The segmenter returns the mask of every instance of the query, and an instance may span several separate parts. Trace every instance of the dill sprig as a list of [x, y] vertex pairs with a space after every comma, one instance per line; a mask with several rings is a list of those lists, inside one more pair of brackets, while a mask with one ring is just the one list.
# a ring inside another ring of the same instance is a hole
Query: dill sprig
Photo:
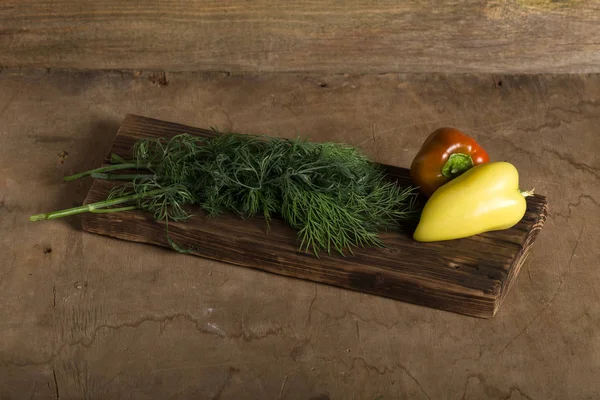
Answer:
[[[184, 221], [190, 216], [186, 206], [195, 205], [213, 217], [225, 212], [235, 213], [242, 218], [250, 218], [261, 214], [268, 223], [277, 215], [298, 232], [300, 249], [318, 254], [320, 250], [352, 253], [352, 248], [358, 246], [384, 246], [377, 233], [407, 221], [414, 221], [418, 214], [415, 189], [411, 187], [401, 188], [397, 183], [388, 180], [382, 168], [354, 147], [336, 143], [319, 143], [298, 139], [287, 139], [231, 133], [217, 133], [214, 138], [203, 138], [185, 134], [178, 135], [168, 140], [160, 138], [139, 140], [133, 145], [131, 161], [113, 154], [112, 165], [64, 178], [70, 180], [89, 175], [98, 178], [130, 181], [115, 188], [105, 201], [77, 208], [32, 216], [32, 220], [50, 219], [87, 211], [100, 212], [120, 212], [135, 207], [152, 213], [156, 220], [172, 221]], [[139, 174], [118, 174], [118, 169], [141, 169], [147, 171]], [[175, 249], [182, 251], [177, 245], [170, 241]], [[114, 209], [109, 207], [128, 204]]]

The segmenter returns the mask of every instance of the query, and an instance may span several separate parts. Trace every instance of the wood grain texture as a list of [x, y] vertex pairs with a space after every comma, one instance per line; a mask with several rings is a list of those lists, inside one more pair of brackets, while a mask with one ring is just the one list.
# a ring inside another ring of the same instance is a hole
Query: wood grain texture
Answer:
[[0, 6], [0, 66], [48, 67], [94, 69], [139, 69], [182, 70], [365, 72], [488, 72], [497, 73], [550, 72], [584, 73], [600, 71], [600, 5], [599, 1], [503, 0], [447, 1], [416, 0], [404, 2], [363, 0], [348, 2], [329, 0], [317, 2], [308, 0], [289, 2], [262, 0], [250, 2], [239, 0], [218, 1], [178, 0], [168, 2], [120, 0], [58, 0], [47, 2], [28, 0], [3, 0]]
[[[280, 220], [274, 220], [267, 235], [265, 222], [259, 218], [242, 220], [232, 214], [209, 219], [199, 210], [194, 210], [195, 216], [182, 223], [169, 223], [170, 236], [180, 247], [193, 249], [193, 254], [219, 261], [388, 297], [426, 306], [479, 317], [493, 317], [507, 293], [545, 220], [547, 200], [544, 196], [536, 195], [527, 199], [527, 211], [523, 219], [513, 228], [452, 241], [425, 244], [413, 241], [409, 233], [389, 232], [381, 234], [386, 248], [357, 249], [354, 255], [345, 256], [321, 254], [319, 259], [312, 254], [299, 251], [296, 233]], [[170, 247], [165, 234], [165, 222], [154, 221], [150, 214], [139, 211], [111, 214], [83, 214], [83, 230], [132, 241]], [[208, 137], [213, 135], [210, 131], [128, 114], [118, 132], [111, 152], [127, 158], [135, 141], [142, 138], [159, 137], [169, 138], [182, 132]], [[93, 185], [85, 200], [86, 204], [105, 199], [111, 188], [119, 183], [97, 180]], [[408, 169], [386, 166], [390, 174], [402, 182], [409, 184]]]

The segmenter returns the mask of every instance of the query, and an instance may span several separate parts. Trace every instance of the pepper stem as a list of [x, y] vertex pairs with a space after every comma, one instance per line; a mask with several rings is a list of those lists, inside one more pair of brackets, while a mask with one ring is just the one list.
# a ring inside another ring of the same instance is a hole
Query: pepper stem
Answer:
[[449, 156], [447, 161], [442, 168], [442, 173], [446, 178], [454, 179], [474, 166], [474, 164], [471, 156], [467, 154], [461, 153], [454, 153]]
[[523, 197], [529, 197], [534, 195], [534, 190], [536, 189], [530, 189], [532, 190], [524, 191], [520, 191], [521, 195], [523, 195]]

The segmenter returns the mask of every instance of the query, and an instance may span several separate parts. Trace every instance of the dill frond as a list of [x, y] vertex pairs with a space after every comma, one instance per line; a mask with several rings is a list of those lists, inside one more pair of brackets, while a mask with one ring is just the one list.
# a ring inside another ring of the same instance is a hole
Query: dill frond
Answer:
[[[182, 134], [169, 139], [145, 139], [137, 141], [132, 149], [132, 162], [116, 156], [112, 158], [114, 166], [94, 170], [94, 176], [120, 178], [105, 171], [119, 170], [118, 165], [132, 165], [149, 170], [151, 174], [128, 175], [131, 181], [114, 189], [107, 200], [120, 205], [118, 198], [126, 198], [138, 208], [153, 213], [154, 219], [167, 221], [183, 221], [190, 217], [185, 206], [196, 204], [210, 216], [232, 211], [243, 219], [262, 214], [268, 224], [273, 217], [280, 217], [298, 232], [300, 250], [313, 252], [318, 256], [320, 250], [352, 253], [353, 246], [384, 246], [378, 236], [379, 231], [391, 228], [416, 217], [416, 190], [411, 187], [403, 188], [386, 179], [384, 171], [356, 148], [344, 144], [311, 142], [299, 139], [287, 139], [231, 133], [217, 133], [216, 137], [209, 139]], [[182, 250], [168, 238], [174, 249]]]

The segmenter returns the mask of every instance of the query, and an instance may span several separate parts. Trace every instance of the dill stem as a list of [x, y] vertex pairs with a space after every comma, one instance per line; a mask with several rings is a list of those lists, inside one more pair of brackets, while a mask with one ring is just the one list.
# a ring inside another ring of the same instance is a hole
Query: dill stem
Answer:
[[96, 213], [109, 213], [127, 211], [134, 210], [138, 208], [138, 207], [134, 205], [135, 206], [127, 206], [116, 208], [110, 208], [106, 209], [106, 208], [92, 210], [92, 211], [89, 212]]
[[123, 158], [124, 157], [119, 156], [116, 154], [112, 153], [111, 156], [111, 163], [116, 164], [122, 164], [135, 163], [135, 161], [128, 161]]
[[[69, 216], [87, 212], [97, 212], [101, 209], [115, 205], [121, 204], [139, 199], [143, 197], [151, 196], [165, 192], [168, 188], [162, 188], [139, 194], [134, 194], [121, 197], [80, 206], [62, 210], [55, 211], [50, 213], [33, 215], [29, 218], [31, 221], [50, 220]], [[112, 210], [103, 210], [99, 212], [114, 212], [123, 211], [123, 207]]]
[[148, 169], [151, 165], [140, 165], [136, 163], [127, 163], [125, 164], [118, 164], [106, 166], [90, 170], [64, 177], [64, 181], [72, 181], [84, 177], [88, 176], [94, 173], [101, 173], [118, 170], [125, 169]]
[[156, 175], [148, 174], [111, 174], [95, 172], [91, 172], [90, 176], [95, 179], [110, 180], [119, 180], [131, 181], [137, 178], [149, 178], [151, 179], [156, 178]]

